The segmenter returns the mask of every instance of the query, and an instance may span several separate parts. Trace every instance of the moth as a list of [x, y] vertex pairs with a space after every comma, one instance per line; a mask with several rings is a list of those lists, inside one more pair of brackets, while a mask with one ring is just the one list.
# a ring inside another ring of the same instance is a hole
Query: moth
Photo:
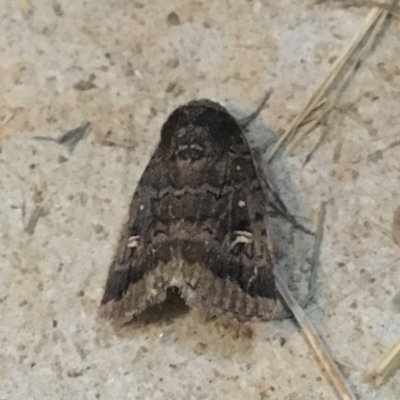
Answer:
[[162, 127], [160, 142], [141, 177], [130, 205], [128, 218], [122, 230], [117, 250], [110, 267], [101, 306], [103, 313], [114, 319], [127, 321], [150, 306], [163, 302], [168, 288], [177, 288], [188, 306], [202, 307], [208, 315], [223, 316], [243, 322], [251, 320], [270, 320], [277, 310], [277, 294], [273, 270], [273, 260], [267, 224], [266, 201], [259, 172], [241, 125], [223, 106], [209, 100], [199, 100], [189, 102], [173, 111]]

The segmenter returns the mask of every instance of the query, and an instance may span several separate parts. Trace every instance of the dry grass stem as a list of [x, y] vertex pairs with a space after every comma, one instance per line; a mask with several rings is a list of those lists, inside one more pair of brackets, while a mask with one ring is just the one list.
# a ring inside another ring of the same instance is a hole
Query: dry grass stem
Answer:
[[19, 9], [26, 15], [31, 11], [31, 6], [29, 0], [14, 0]]
[[398, 341], [396, 345], [391, 348], [390, 351], [385, 354], [379, 361], [371, 373], [371, 377], [374, 385], [377, 388], [379, 388], [387, 378], [394, 370], [394, 369], [400, 365], [400, 341]]
[[295, 317], [312, 349], [315, 355], [322, 365], [325, 370], [329, 380], [333, 385], [338, 395], [340, 400], [356, 400], [356, 398], [350, 391], [345, 382], [345, 379], [341, 372], [340, 372], [322, 341], [315, 328], [312, 324], [287, 288], [278, 270], [275, 273], [277, 289]]
[[[334, 64], [331, 71], [289, 126], [277, 142], [268, 158], [268, 162], [274, 157], [277, 152], [285, 143], [292, 142], [288, 148], [290, 152], [308, 133], [314, 129], [329, 112], [333, 107], [338, 97], [362, 60], [370, 50], [385, 20], [390, 12], [383, 7], [377, 6], [371, 9], [364, 22], [357, 33], [345, 48]], [[387, 0], [384, 4], [392, 7], [397, 0]], [[306, 125], [305, 121], [312, 121]], [[347, 66], [346, 73], [343, 72]]]

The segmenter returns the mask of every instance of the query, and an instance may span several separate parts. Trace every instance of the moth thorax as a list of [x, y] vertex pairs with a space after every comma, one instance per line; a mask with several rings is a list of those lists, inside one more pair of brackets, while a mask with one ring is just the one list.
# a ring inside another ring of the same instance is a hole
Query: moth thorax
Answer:
[[196, 161], [202, 158], [212, 156], [215, 151], [215, 145], [207, 129], [200, 126], [191, 126], [184, 129], [180, 129], [176, 135], [172, 139], [172, 145], [175, 156], [181, 159], [191, 161]]

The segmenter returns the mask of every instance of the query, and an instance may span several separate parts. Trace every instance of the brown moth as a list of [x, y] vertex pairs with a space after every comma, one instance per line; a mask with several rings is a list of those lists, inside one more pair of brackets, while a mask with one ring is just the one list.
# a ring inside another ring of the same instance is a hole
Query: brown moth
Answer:
[[117, 251], [111, 264], [102, 302], [102, 312], [114, 319], [128, 320], [152, 305], [163, 302], [168, 288], [177, 288], [181, 296], [189, 306], [200, 306], [210, 315], [225, 316], [241, 321], [272, 319], [277, 309], [277, 293], [274, 279], [272, 253], [268, 245], [269, 240], [266, 217], [266, 201], [260, 177], [249, 146], [239, 123], [220, 105], [208, 100], [191, 101], [176, 109], [162, 126], [160, 143], [148, 164], [139, 182], [130, 206], [128, 219], [122, 230]]

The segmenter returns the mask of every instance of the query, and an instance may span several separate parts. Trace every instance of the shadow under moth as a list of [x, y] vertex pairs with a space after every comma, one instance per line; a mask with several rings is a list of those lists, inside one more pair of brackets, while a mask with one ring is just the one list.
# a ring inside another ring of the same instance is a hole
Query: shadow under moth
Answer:
[[102, 302], [102, 314], [118, 320], [127, 321], [150, 306], [165, 301], [167, 288], [177, 288], [187, 305], [201, 307], [208, 314], [214, 316], [225, 316], [242, 322], [254, 319], [267, 320], [273, 318], [277, 308], [277, 293], [273, 271], [273, 260], [266, 220], [266, 200], [257, 166], [240, 124], [220, 104], [207, 100], [191, 101], [176, 109], [162, 126], [160, 142], [141, 177], [129, 208], [129, 217], [123, 228], [116, 253], [110, 267]]

